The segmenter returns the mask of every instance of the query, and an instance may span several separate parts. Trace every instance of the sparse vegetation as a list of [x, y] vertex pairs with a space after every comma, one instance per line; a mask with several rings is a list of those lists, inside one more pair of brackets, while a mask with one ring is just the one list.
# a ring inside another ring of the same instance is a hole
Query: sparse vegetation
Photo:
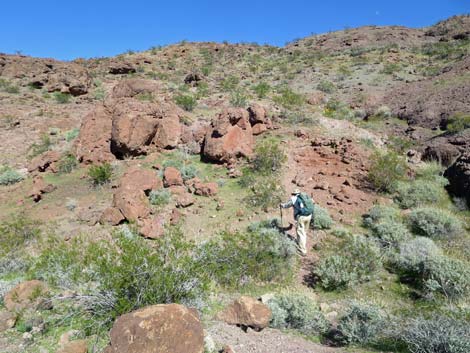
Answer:
[[396, 152], [382, 152], [376, 151], [371, 157], [371, 164], [368, 176], [370, 181], [376, 190], [383, 192], [393, 192], [399, 180], [400, 181], [404, 176], [406, 172], [406, 163]]
[[69, 173], [73, 171], [78, 166], [78, 162], [75, 156], [71, 154], [66, 154], [59, 160], [58, 165], [58, 169], [59, 173]]
[[429, 207], [416, 208], [410, 213], [409, 218], [410, 224], [412, 229], [416, 234], [425, 236], [436, 239], [449, 239], [461, 235], [463, 228], [461, 221], [456, 217], [448, 212], [437, 208]]
[[100, 165], [94, 165], [89, 168], [88, 174], [93, 184], [96, 186], [102, 185], [107, 183], [110, 181], [112, 174], [112, 166], [108, 163], [104, 163]]
[[336, 87], [335, 86], [332, 82], [323, 80], [317, 85], [317, 89], [325, 93], [331, 94], [335, 92], [336, 91]]
[[0, 185], [9, 185], [14, 184], [20, 182], [24, 178], [19, 172], [8, 167], [2, 167], [4, 168], [0, 168]]
[[171, 198], [171, 195], [169, 191], [164, 189], [159, 189], [161, 190], [152, 190], [149, 195], [149, 200], [152, 205], [157, 206], [162, 206], [168, 204]]
[[196, 98], [191, 95], [179, 95], [175, 97], [175, 103], [183, 109], [187, 111], [193, 111], [197, 104], [197, 102]]
[[58, 92], [54, 92], [53, 96], [54, 96], [55, 101], [60, 104], [64, 104], [69, 103], [71, 98], [70, 94], [66, 93]]
[[269, 84], [265, 82], [260, 82], [252, 88], [255, 93], [257, 96], [257, 97], [261, 99], [266, 97], [269, 92], [270, 92], [271, 88]]
[[466, 129], [470, 128], [470, 115], [465, 115], [467, 114], [459, 113], [461, 114], [456, 114], [451, 117], [447, 123], [447, 129], [449, 132], [456, 133], [460, 132]]

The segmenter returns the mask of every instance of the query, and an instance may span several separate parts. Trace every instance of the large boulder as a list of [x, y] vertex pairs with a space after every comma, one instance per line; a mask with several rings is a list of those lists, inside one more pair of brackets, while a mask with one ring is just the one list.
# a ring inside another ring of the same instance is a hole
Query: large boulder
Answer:
[[95, 163], [100, 163], [113, 161], [115, 158], [111, 151], [112, 116], [111, 115], [103, 104], [99, 104], [95, 106], [94, 110], [87, 114], [84, 119], [81, 126], [79, 135], [74, 144], [74, 151], [76, 156], [79, 161], [86, 164]]
[[182, 125], [181, 141], [186, 147], [189, 152], [195, 154], [200, 154], [201, 152], [205, 136], [209, 130], [210, 126], [209, 122], [202, 120], [197, 120], [190, 125]]
[[76, 341], [71, 341], [66, 343], [55, 352], [57, 353], [87, 353], [88, 351], [88, 345], [86, 340], [74, 340]]
[[224, 310], [217, 315], [218, 319], [232, 325], [238, 325], [244, 327], [249, 327], [255, 330], [261, 330], [267, 327], [271, 319], [272, 313], [268, 306], [254, 298], [247, 296], [242, 296], [236, 300]]
[[201, 353], [204, 351], [204, 338], [203, 327], [200, 321], [197, 311], [178, 304], [162, 304], [146, 307], [119, 317], [115, 322], [110, 332], [110, 345], [106, 348], [105, 353]]
[[445, 171], [444, 176], [448, 178], [449, 182], [448, 188], [450, 192], [457, 196], [466, 198], [468, 204], [470, 207], [470, 151], [468, 151], [463, 154]]
[[176, 186], [182, 186], [183, 184], [183, 180], [181, 174], [179, 170], [173, 167], [168, 167], [166, 168], [165, 168], [163, 176], [164, 180], [164, 185], [165, 187]]
[[39, 307], [44, 303], [45, 297], [48, 293], [48, 289], [45, 283], [41, 281], [37, 280], [31, 280], [29, 281], [21, 282], [4, 295], [4, 304], [6, 308], [10, 311], [19, 311], [27, 309], [31, 309], [35, 310]]
[[211, 123], [210, 129], [206, 135], [203, 150], [203, 156], [210, 160], [221, 163], [230, 162], [239, 157], [248, 157], [252, 155], [253, 151], [254, 140], [248, 112], [241, 108], [228, 108], [219, 114]]
[[160, 88], [157, 82], [153, 80], [139, 79], [128, 79], [120, 81], [115, 87], [114, 85], [111, 96], [115, 99], [122, 98], [131, 98], [144, 93], [150, 94], [153, 92], [157, 92]]
[[122, 177], [119, 185], [113, 196], [113, 206], [118, 209], [123, 216], [129, 221], [136, 221], [147, 218], [150, 214], [150, 206], [147, 195], [151, 190], [159, 189], [162, 188], [162, 181], [156, 176], [155, 172], [137, 167], [131, 167]]

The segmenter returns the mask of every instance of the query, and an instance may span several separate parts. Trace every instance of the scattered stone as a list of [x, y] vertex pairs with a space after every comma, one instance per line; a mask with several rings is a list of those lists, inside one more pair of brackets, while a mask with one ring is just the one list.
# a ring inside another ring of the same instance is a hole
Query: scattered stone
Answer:
[[146, 307], [130, 313], [120, 316], [115, 322], [110, 332], [110, 345], [105, 349], [105, 353], [204, 353], [204, 336], [203, 327], [200, 321], [197, 311], [178, 304], [161, 304]]
[[141, 225], [140, 234], [146, 238], [152, 239], [156, 239], [162, 237], [165, 232], [165, 225], [166, 221], [164, 215], [158, 215], [151, 218], [147, 218], [140, 222]]
[[203, 183], [199, 182], [199, 183], [194, 184], [195, 191], [194, 192], [196, 195], [209, 197], [214, 196], [218, 193], [218, 184], [214, 182]]
[[1, 311], [0, 312], [0, 332], [2, 332], [14, 327], [17, 319], [16, 314], [13, 313], [9, 311], [3, 310]]
[[254, 298], [247, 296], [242, 296], [236, 300], [224, 310], [217, 315], [217, 318], [229, 324], [235, 325], [239, 325], [243, 327], [249, 327], [257, 331], [259, 331], [268, 326], [271, 318], [271, 311], [269, 307]]
[[114, 207], [109, 207], [105, 209], [101, 215], [99, 222], [102, 224], [109, 224], [114, 226], [118, 225], [125, 220], [125, 218], [119, 209]]
[[42, 176], [35, 176], [33, 179], [33, 187], [31, 192], [28, 196], [32, 198], [34, 202], [38, 202], [42, 199], [42, 195], [46, 193], [50, 193], [56, 189], [56, 187], [51, 184], [46, 185], [44, 181]]
[[31, 309], [36, 310], [41, 304], [45, 299], [48, 294], [48, 289], [45, 283], [41, 281], [37, 280], [31, 280], [29, 281], [21, 282], [8, 292], [4, 295], [4, 304], [6, 308], [10, 311], [19, 311], [27, 309]]

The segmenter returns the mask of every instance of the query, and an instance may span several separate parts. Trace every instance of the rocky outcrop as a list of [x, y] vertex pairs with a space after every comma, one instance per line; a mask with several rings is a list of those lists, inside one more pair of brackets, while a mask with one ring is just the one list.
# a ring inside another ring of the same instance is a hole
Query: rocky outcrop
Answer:
[[202, 150], [204, 139], [206, 135], [210, 128], [210, 123], [206, 121], [202, 120], [197, 120], [190, 125], [182, 125], [181, 143], [185, 145], [186, 149], [193, 154], [200, 154]]
[[249, 327], [255, 330], [261, 330], [267, 327], [271, 319], [271, 311], [268, 306], [259, 301], [254, 298], [247, 296], [242, 296], [236, 300], [224, 310], [217, 315], [217, 318], [229, 324], [235, 325], [239, 325], [243, 327]]
[[0, 75], [7, 78], [26, 79], [25, 83], [34, 88], [47, 90], [49, 92], [60, 92], [69, 94], [76, 96], [86, 94], [92, 85], [92, 79], [87, 70], [82, 66], [76, 63], [70, 62], [62, 62], [51, 59], [42, 59], [16, 55], [0, 55]]
[[206, 135], [203, 150], [203, 156], [212, 161], [222, 163], [230, 162], [239, 157], [248, 157], [252, 155], [254, 142], [252, 130], [249, 118], [249, 113], [245, 110], [241, 108], [228, 108], [219, 114], [211, 123], [210, 129]]
[[57, 168], [56, 164], [59, 160], [61, 156], [58, 151], [47, 151], [37, 156], [32, 159], [28, 166], [28, 172], [32, 173], [37, 171], [40, 172], [44, 172], [49, 169], [54, 172], [56, 172]]
[[253, 135], [258, 135], [269, 129], [272, 129], [272, 124], [271, 120], [268, 116], [265, 108], [258, 104], [254, 103], [248, 108], [249, 118], [250, 123], [252, 127], [252, 131]]
[[445, 171], [444, 175], [449, 181], [448, 190], [453, 194], [460, 197], [466, 198], [468, 204], [470, 207], [470, 151], [468, 151], [463, 154]]
[[39, 307], [44, 303], [44, 299], [48, 292], [46, 284], [41, 281], [37, 280], [31, 280], [29, 281], [21, 282], [8, 292], [4, 295], [4, 304], [6, 308], [10, 311], [19, 311], [27, 309], [31, 309], [35, 310]]
[[178, 304], [157, 305], [149, 306], [119, 317], [115, 322], [110, 332], [110, 345], [105, 349], [105, 353], [202, 353], [204, 350], [204, 338], [203, 327], [200, 321], [197, 311]]
[[108, 207], [108, 208], [104, 210], [100, 217], [100, 223], [103, 224], [117, 225], [124, 221], [126, 219], [125, 218], [119, 209], [114, 207]]
[[132, 66], [132, 64], [125, 62], [113, 62], [109, 67], [109, 73], [112, 74], [126, 74], [135, 73], [136, 69]]

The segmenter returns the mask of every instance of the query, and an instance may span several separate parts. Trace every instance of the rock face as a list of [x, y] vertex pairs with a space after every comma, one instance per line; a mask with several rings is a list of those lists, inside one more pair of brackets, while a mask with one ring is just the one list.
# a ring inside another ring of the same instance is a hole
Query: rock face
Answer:
[[470, 151], [463, 154], [445, 171], [444, 176], [448, 178], [449, 182], [448, 188], [450, 192], [458, 196], [466, 198], [468, 204], [470, 207]]
[[[82, 124], [80, 133], [75, 144], [76, 155], [81, 162], [92, 163], [111, 161], [116, 157], [120, 158], [145, 154], [153, 148], [175, 148], [181, 140], [182, 127], [180, 123], [181, 110], [171, 102], [165, 99], [161, 99], [157, 102], [153, 100], [152, 95], [158, 91], [159, 86], [153, 81], [139, 79], [123, 80], [114, 87], [112, 93], [103, 104], [97, 105], [93, 111], [86, 116]], [[146, 94], [145, 99], [138, 99], [141, 94]]]
[[217, 315], [219, 319], [229, 324], [243, 326], [252, 328], [256, 330], [261, 330], [267, 327], [271, 319], [271, 311], [269, 307], [254, 298], [246, 296], [242, 296], [236, 300], [222, 312]]
[[123, 176], [113, 198], [113, 206], [120, 211], [123, 216], [129, 221], [137, 221], [146, 218], [150, 215], [150, 208], [146, 192], [147, 193], [152, 190], [161, 188], [162, 184], [161, 180], [157, 178], [156, 174], [150, 170], [145, 170], [138, 167], [131, 167]]
[[34, 88], [41, 89], [45, 89], [49, 92], [60, 92], [69, 94], [76, 96], [86, 94], [91, 86], [92, 80], [86, 69], [82, 66], [78, 64], [69, 62], [70, 63], [61, 62], [50, 59], [41, 59], [16, 55], [0, 55], [0, 76], [11, 78], [28, 78], [27, 84]]
[[215, 162], [223, 163], [230, 162], [236, 158], [241, 157], [247, 157], [252, 155], [254, 142], [252, 130], [249, 118], [249, 113], [245, 110], [241, 108], [228, 108], [218, 115], [211, 123], [210, 129], [206, 135], [203, 150], [204, 157]]
[[20, 311], [26, 309], [35, 309], [42, 304], [45, 295], [47, 294], [48, 290], [47, 286], [42, 282], [38, 280], [33, 280], [20, 283], [4, 295], [4, 304], [6, 308], [10, 311]]
[[119, 317], [115, 322], [110, 332], [110, 345], [106, 348], [105, 353], [201, 353], [204, 351], [204, 337], [203, 328], [198, 316], [197, 311], [178, 304], [169, 304], [165, 305], [155, 305], [144, 308]]

